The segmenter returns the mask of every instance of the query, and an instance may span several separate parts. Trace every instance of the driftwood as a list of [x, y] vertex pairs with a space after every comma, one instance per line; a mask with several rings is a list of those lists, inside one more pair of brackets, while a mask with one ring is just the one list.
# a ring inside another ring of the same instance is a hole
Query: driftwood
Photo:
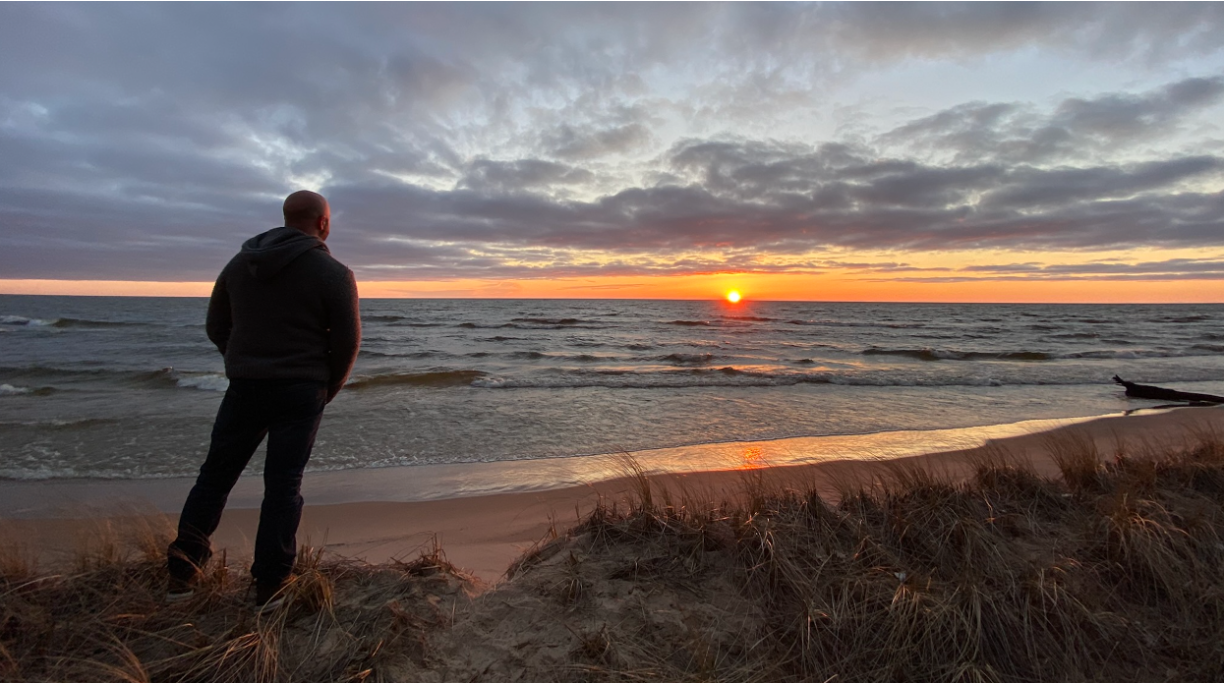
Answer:
[[1112, 378], [1115, 382], [1124, 386], [1126, 396], [1136, 398], [1166, 401], [1216, 403], [1224, 403], [1224, 397], [1208, 394], [1185, 392], [1125, 381], [1116, 375]]

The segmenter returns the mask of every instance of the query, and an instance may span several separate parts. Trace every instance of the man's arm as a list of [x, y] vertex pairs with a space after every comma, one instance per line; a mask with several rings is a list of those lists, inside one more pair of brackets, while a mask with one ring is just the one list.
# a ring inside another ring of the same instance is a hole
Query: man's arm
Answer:
[[329, 403], [336, 396], [348, 378], [358, 354], [361, 336], [361, 326], [357, 288], [352, 272], [348, 271], [342, 285], [331, 291], [328, 304], [330, 328], [328, 332], [329, 354], [329, 375], [328, 398]]
[[217, 347], [220, 352], [224, 357], [232, 330], [232, 311], [223, 271], [215, 283], [209, 302], [206, 320], [206, 332], [208, 337]]

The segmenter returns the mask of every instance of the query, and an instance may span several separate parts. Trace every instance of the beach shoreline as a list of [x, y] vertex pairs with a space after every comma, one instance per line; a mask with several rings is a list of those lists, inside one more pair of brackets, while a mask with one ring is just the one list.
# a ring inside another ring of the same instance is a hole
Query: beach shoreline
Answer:
[[[958, 428], [940, 428], [712, 442], [600, 454], [471, 462], [381, 466], [307, 471], [302, 486], [303, 496], [310, 505], [326, 505], [383, 502], [421, 502], [505, 494], [525, 494], [599, 483], [621, 477], [623, 456], [629, 456], [651, 475], [703, 473], [773, 467], [803, 466], [837, 460], [882, 461], [978, 447], [990, 441], [1045, 432], [1087, 422], [1129, 415], [1151, 415], [1166, 412], [1168, 408], [1152, 407], [1125, 413], [1041, 419]], [[121, 512], [126, 509], [177, 513], [195, 478], [189, 477], [119, 478], [68, 477], [0, 480], [0, 519], [27, 518], [68, 518]], [[247, 470], [230, 493], [227, 509], [259, 509], [262, 493], [262, 477]], [[259, 462], [262, 447], [252, 461]]]
[[[529, 491], [491, 492], [466, 496], [417, 500], [334, 500], [369, 482], [379, 481], [383, 490], [396, 484], [383, 469], [370, 469], [358, 475], [333, 476], [332, 502], [308, 485], [299, 542], [339, 555], [375, 563], [407, 558], [437, 543], [454, 563], [489, 585], [498, 581], [513, 561], [537, 544], [578, 524], [599, 503], [631, 499], [637, 482], [626, 470], [626, 460], [608, 459], [597, 467], [602, 477]], [[976, 441], [960, 448], [930, 448], [949, 444], [935, 440], [911, 445], [911, 453], [871, 459], [851, 459], [808, 454], [808, 462], [777, 463], [765, 448], [781, 454], [778, 443], [737, 443], [719, 446], [722, 454], [748, 455], [732, 468], [660, 471], [658, 453], [634, 461], [650, 472], [652, 486], [698, 501], [733, 501], [751, 481], [783, 488], [811, 488], [833, 502], [843, 490], [869, 484], [900, 467], [921, 466], [956, 478], [970, 474], [975, 463], [1004, 454], [1031, 463], [1039, 474], [1051, 475], [1056, 471], [1047, 447], [1058, 440], [1090, 440], [1105, 458], [1122, 444], [1132, 451], [1164, 449], [1191, 442], [1207, 434], [1224, 435], [1224, 409], [1195, 407], [1125, 414], [1078, 421], [1042, 421], [1042, 431], [1023, 423], [979, 429]], [[51, 565], [67, 561], [92, 539], [123, 535], [133, 529], [170, 528], [188, 483], [167, 487], [167, 481], [152, 480], [139, 483], [60, 483], [43, 481], [2, 483], [10, 512], [0, 514], [6, 532], [1, 542]], [[250, 503], [251, 493], [239, 491], [214, 537], [214, 547], [227, 550], [230, 557], [250, 557], [258, 512], [257, 501]], [[91, 486], [129, 495], [76, 500], [76, 510], [48, 494], [56, 490], [60, 497], [88, 491]], [[29, 499], [40, 496], [49, 505], [39, 511], [13, 512], [16, 492]], [[130, 494], [143, 486], [149, 495], [142, 500]], [[244, 478], [246, 490], [258, 485], [258, 478]], [[306, 480], [310, 482], [330, 473], [313, 473]], [[914, 438], [912, 431], [889, 439]], [[779, 440], [794, 448], [796, 440]]]

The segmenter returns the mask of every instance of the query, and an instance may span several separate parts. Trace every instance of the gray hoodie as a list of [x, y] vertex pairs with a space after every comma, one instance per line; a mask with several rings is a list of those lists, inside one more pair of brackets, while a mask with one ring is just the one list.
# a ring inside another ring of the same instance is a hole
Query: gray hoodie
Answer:
[[360, 343], [360, 324], [357, 291], [352, 271], [333, 258], [323, 242], [294, 228], [278, 227], [249, 239], [223, 270], [215, 284], [209, 305], [206, 328], [208, 336], [224, 356], [227, 378], [319, 380], [328, 383], [330, 400], [340, 390], [351, 371]]

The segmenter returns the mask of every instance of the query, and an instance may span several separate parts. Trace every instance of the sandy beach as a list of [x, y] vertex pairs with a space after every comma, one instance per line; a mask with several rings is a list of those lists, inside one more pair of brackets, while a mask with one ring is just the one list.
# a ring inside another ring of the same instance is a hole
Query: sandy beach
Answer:
[[[511, 491], [446, 498], [438, 493], [448, 487], [463, 489], [463, 471], [481, 471], [479, 464], [433, 470], [434, 483], [420, 482], [425, 468], [395, 468], [308, 475], [304, 489], [307, 501], [298, 541], [336, 554], [375, 563], [413, 557], [437, 541], [450, 561], [490, 586], [501, 579], [512, 562], [532, 547], [578, 524], [600, 501], [619, 502], [634, 494], [634, 479], [625, 475], [623, 460], [586, 458], [587, 473], [575, 473], [573, 459], [502, 464], [485, 468], [493, 476], [521, 476], [531, 490], [514, 492], [515, 482], [503, 482], [500, 487]], [[1206, 434], [1224, 435], [1224, 408], [1182, 408], [1171, 410], [1149, 410], [1082, 421], [1047, 421], [967, 430], [703, 446], [706, 465], [728, 464], [723, 468], [677, 472], [679, 462], [693, 463], [691, 449], [635, 454], [657, 489], [703, 501], [734, 500], [749, 483], [762, 482], [779, 488], [815, 489], [827, 500], [836, 502], [839, 492], [883, 478], [900, 467], [919, 466], [956, 477], [971, 472], [973, 464], [1003, 455], [1030, 462], [1041, 475], [1056, 472], [1049, 453], [1052, 442], [1094, 443], [1102, 458], [1109, 458], [1121, 445], [1131, 453], [1178, 447]], [[68, 560], [77, 550], [102, 537], [129, 535], [133, 530], [171, 526], [189, 480], [132, 482], [0, 482], [0, 500], [5, 500], [3, 542], [52, 565]], [[213, 542], [232, 558], [250, 557], [256, 525], [259, 479], [247, 477], [238, 486]], [[428, 500], [396, 500], [405, 492]], [[861, 458], [843, 458], [850, 444]], [[967, 448], [947, 449], [957, 442], [974, 445]], [[571, 483], [549, 488], [549, 477], [554, 482]]]

